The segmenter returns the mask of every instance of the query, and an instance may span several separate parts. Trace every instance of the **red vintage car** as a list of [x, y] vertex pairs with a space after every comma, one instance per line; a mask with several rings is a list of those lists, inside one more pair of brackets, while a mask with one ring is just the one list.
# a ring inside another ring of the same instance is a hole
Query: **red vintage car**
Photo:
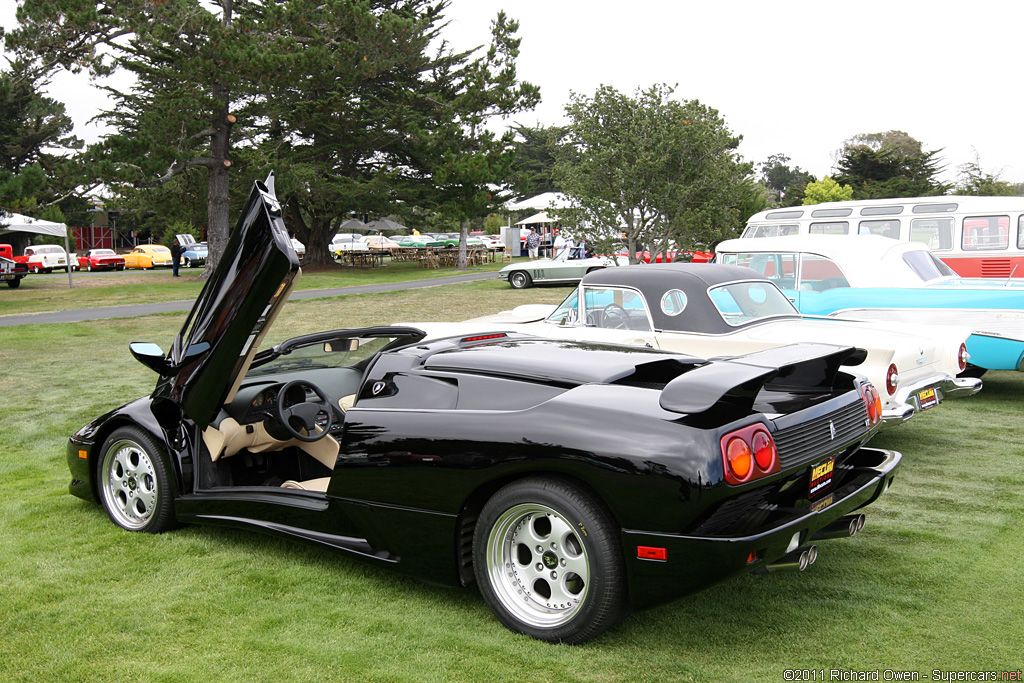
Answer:
[[[637, 261], [647, 263], [678, 262], [676, 261], [699, 263], [709, 263], [714, 256], [713, 252], [709, 252], [694, 250], [668, 250], [666, 261], [664, 252], [659, 252], [653, 256], [649, 251], [638, 251], [636, 254]], [[616, 254], [617, 257], [627, 258], [628, 253], [626, 249], [620, 249]]]
[[125, 260], [123, 256], [116, 254], [112, 249], [91, 249], [85, 255], [81, 255], [77, 257], [78, 268], [89, 271], [98, 270], [108, 270], [113, 269], [120, 270], [124, 270], [125, 266]]

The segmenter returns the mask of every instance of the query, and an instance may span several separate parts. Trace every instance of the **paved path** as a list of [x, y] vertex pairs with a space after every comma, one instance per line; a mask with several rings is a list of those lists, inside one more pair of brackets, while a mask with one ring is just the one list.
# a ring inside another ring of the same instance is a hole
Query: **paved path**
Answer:
[[[0, 327], [28, 324], [63, 323], [137, 316], [169, 312], [186, 311], [190, 310], [194, 302], [191, 300], [92, 308], [23, 315], [0, 316]], [[498, 276], [493, 272], [482, 272], [420, 280], [335, 288], [298, 291], [292, 293], [290, 300], [297, 300], [315, 298], [413, 289], [486, 279], [492, 279]]]

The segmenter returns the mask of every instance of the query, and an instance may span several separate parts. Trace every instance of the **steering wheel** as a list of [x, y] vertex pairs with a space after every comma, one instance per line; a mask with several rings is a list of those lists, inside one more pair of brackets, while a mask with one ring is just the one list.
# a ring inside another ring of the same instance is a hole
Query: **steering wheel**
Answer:
[[[295, 380], [284, 385], [278, 393], [276, 408], [278, 420], [289, 434], [300, 441], [311, 442], [318, 441], [327, 435], [335, 420], [335, 414], [323, 390], [310, 382], [303, 380]], [[301, 388], [304, 396], [307, 389], [316, 394], [318, 401], [305, 400], [285, 407], [285, 399], [293, 388]], [[321, 431], [316, 431], [317, 426], [321, 426]], [[326, 415], [326, 424], [322, 419]]]
[[[610, 329], [628, 329], [628, 325], [629, 315], [625, 309], [620, 305], [612, 303], [605, 306], [603, 310], [603, 319], [605, 324], [601, 326]], [[614, 313], [614, 316], [609, 314]]]

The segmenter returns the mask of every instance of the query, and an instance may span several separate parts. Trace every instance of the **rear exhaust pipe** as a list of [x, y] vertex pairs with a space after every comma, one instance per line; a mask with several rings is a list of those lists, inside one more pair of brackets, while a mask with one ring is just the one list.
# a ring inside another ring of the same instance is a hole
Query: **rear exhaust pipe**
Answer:
[[814, 533], [811, 538], [813, 540], [819, 540], [852, 537], [864, 528], [865, 518], [863, 514], [843, 516]]
[[800, 547], [777, 560], [763, 566], [757, 573], [774, 573], [792, 571], [801, 572], [816, 561], [817, 557], [817, 549], [815, 545], [809, 545]]

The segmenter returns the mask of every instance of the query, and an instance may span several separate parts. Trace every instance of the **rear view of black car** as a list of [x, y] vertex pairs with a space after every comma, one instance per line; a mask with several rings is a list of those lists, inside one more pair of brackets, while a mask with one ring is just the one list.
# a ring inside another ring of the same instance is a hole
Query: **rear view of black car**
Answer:
[[864, 525], [859, 511], [887, 489], [901, 460], [899, 453], [864, 446], [880, 425], [881, 401], [872, 384], [839, 368], [855, 364], [863, 352], [853, 348], [804, 343], [719, 362], [634, 347], [551, 340], [505, 332], [427, 341], [419, 329], [385, 326], [307, 334], [261, 350], [259, 346], [300, 272], [271, 187], [258, 182], [224, 255], [167, 356], [152, 345], [133, 344], [132, 352], [161, 376], [152, 395], [113, 410], [72, 435], [68, 448], [73, 494], [102, 503], [112, 521], [127, 529], [159, 533], [182, 523], [219, 524], [249, 528], [332, 547], [359, 559], [442, 584], [476, 585], [498, 619], [512, 630], [553, 642], [583, 643], [625, 618], [630, 609], [658, 604], [744, 571], [800, 570], [814, 561], [817, 540], [852, 535]]

